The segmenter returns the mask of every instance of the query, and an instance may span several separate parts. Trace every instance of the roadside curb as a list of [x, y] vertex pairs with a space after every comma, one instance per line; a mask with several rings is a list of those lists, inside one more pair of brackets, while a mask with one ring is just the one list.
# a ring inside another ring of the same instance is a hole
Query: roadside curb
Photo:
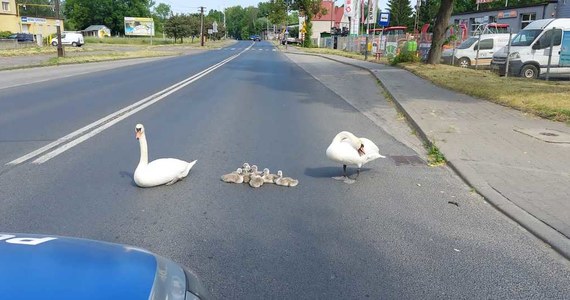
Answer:
[[[547, 244], [566, 259], [570, 260], [570, 240], [566, 236], [515, 204], [490, 185], [482, 178], [467, 164], [459, 160], [448, 159], [447, 164], [467, 185], [471, 187], [488, 202], [495, 208], [517, 223], [538, 238]], [[319, 54], [296, 52], [286, 52], [291, 54], [315, 56], [327, 59], [333, 61], [365, 70], [375, 77], [384, 90], [387, 92], [398, 111], [405, 116], [407, 122], [416, 132], [418, 137], [425, 143], [429, 145], [433, 144], [426, 134], [401, 104], [396, 95], [391, 92], [377, 75], [370, 69], [366, 67]], [[402, 69], [407, 72], [409, 71]]]

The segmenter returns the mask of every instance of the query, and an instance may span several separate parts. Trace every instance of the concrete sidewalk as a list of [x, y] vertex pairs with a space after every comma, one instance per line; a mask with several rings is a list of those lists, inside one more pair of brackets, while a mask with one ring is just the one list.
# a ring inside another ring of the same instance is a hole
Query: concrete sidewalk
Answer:
[[[378, 79], [423, 140], [434, 143], [445, 156], [450, 166], [471, 186], [497, 208], [550, 245], [570, 260], [570, 128], [565, 124], [546, 120], [525, 114], [513, 109], [444, 89], [405, 70], [380, 64], [331, 55], [317, 55], [336, 61], [366, 69]], [[289, 46], [288, 53], [300, 52]]]

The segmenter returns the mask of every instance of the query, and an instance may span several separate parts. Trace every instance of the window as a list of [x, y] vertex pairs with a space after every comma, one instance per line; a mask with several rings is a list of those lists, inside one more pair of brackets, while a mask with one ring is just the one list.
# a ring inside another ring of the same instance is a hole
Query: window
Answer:
[[5, 11], [9, 11], [10, 9], [9, 4], [10, 3], [6, 1], [2, 1], [2, 10]]
[[521, 29], [523, 29], [529, 24], [533, 21], [536, 20], [536, 14], [534, 13], [530, 13], [528, 14], [521, 14]]
[[473, 44], [477, 42], [478, 38], [474, 37], [471, 37], [461, 43], [457, 48], [458, 49], [466, 49], [470, 48]]
[[523, 30], [516, 35], [513, 39], [511, 43], [511, 46], [528, 46], [532, 44], [532, 43], [542, 31], [540, 29], [536, 29], [534, 30]]
[[551, 41], [553, 38], [553, 46], [558, 46], [561, 44], [562, 34], [562, 30], [560, 29], [554, 29], [544, 32], [544, 33], [539, 39], [536, 43], [533, 48], [536, 49], [542, 49], [549, 48], [550, 46]]
[[488, 50], [493, 49], [493, 39], [483, 39], [485, 40], [481, 40], [479, 46], [479, 50]]

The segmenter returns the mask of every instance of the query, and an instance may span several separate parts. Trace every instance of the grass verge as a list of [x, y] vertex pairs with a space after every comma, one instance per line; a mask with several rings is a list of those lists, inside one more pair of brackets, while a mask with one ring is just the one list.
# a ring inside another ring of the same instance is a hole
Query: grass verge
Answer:
[[144, 51], [124, 52], [120, 52], [104, 54], [63, 57], [62, 58], [54, 57], [50, 59], [42, 65], [50, 66], [51, 65], [72, 64], [94, 62], [115, 60], [137, 58], [157, 57], [164, 56], [172, 56], [172, 53], [162, 52], [156, 51], [152, 51], [142, 50]]
[[555, 81], [533, 80], [518, 78], [510, 78], [501, 77], [489, 71], [460, 68], [446, 65], [430, 65], [413, 63], [400, 64], [405, 69], [419, 76], [429, 80], [440, 86], [476, 97], [489, 100], [496, 103], [551, 120], [565, 122], [570, 124], [570, 81]]
[[[5, 57], [26, 56], [34, 55], [53, 54], [57, 54], [57, 47], [50, 46], [42, 47], [36, 46], [38, 47], [28, 47], [13, 49], [6, 49], [0, 50], [0, 57]], [[65, 52], [82, 52], [86, 51], [85, 48], [79, 47], [65, 47]]]

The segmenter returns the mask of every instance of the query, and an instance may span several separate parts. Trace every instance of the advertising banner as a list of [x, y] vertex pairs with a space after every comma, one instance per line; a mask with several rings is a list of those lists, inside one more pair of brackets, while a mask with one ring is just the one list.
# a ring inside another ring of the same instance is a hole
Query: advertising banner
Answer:
[[367, 24], [372, 24], [376, 23], [377, 15], [378, 0], [369, 0], [369, 4], [367, 18]]
[[152, 18], [125, 17], [124, 16], [125, 35], [142, 36], [154, 36], [154, 22]]
[[348, 17], [354, 17], [354, 1], [352, 0], [345, 0], [344, 11], [344, 15]]

